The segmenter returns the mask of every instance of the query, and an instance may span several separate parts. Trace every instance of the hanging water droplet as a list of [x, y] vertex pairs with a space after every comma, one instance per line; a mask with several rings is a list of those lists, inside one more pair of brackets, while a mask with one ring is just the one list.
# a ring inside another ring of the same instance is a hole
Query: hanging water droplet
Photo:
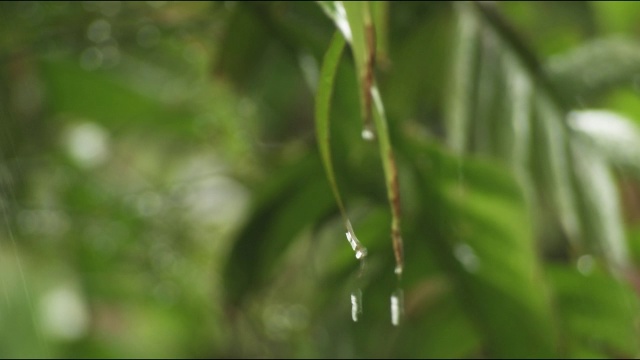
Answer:
[[401, 275], [403, 270], [401, 265], [399, 264], [395, 267], [394, 271], [396, 275]]
[[375, 139], [375, 135], [373, 131], [370, 127], [371, 126], [365, 126], [367, 127], [363, 128], [361, 135], [364, 140], [371, 141]]
[[352, 319], [355, 323], [356, 322], [358, 321], [358, 316], [363, 313], [362, 306], [362, 293], [360, 289], [359, 289], [352, 291], [350, 298], [351, 298], [352, 312]]
[[404, 298], [402, 289], [397, 289], [391, 296], [391, 322], [393, 326], [398, 326], [400, 322], [400, 318], [401, 318], [404, 312]]
[[346, 226], [348, 231], [346, 232], [346, 236], [349, 243], [352, 248], [355, 252], [356, 259], [360, 259], [364, 258], [367, 254], [367, 250], [359, 241], [356, 236], [350, 223], [351, 222], [347, 222]]

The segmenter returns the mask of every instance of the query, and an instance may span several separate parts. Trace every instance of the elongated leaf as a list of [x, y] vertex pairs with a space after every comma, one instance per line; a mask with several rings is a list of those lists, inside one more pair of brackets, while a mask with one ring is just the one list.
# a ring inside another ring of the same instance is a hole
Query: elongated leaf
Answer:
[[464, 2], [454, 4], [458, 10], [457, 35], [455, 53], [453, 59], [452, 79], [446, 116], [447, 132], [447, 139], [450, 146], [461, 154], [467, 149], [473, 102], [473, 80], [474, 52], [477, 45], [478, 27], [477, 19], [472, 12], [471, 4]]
[[578, 190], [585, 203], [582, 209], [584, 218], [585, 237], [613, 266], [626, 268], [629, 264], [629, 258], [618, 190], [608, 165], [599, 153], [581, 143], [575, 139], [572, 144], [575, 156], [575, 171], [579, 174], [581, 179]]
[[560, 322], [567, 334], [565, 348], [567, 352], [566, 357], [584, 357], [587, 353], [589, 358], [594, 356], [623, 358], [634, 357], [640, 349], [639, 339], [636, 325], [640, 309], [637, 297], [628, 286], [611, 277], [602, 271], [592, 258], [585, 257], [580, 259], [577, 268], [572, 268], [564, 266], [550, 266], [547, 271], [556, 291], [557, 304], [559, 308]]
[[[421, 215], [426, 219], [438, 219], [440, 213], [445, 212], [452, 215], [435, 223], [436, 227], [428, 229], [429, 236], [425, 238], [437, 253], [444, 268], [455, 282], [459, 298], [467, 314], [474, 324], [486, 347], [489, 357], [547, 357], [555, 354], [557, 332], [553, 324], [548, 292], [540, 270], [533, 242], [526, 204], [515, 180], [503, 169], [467, 158], [461, 165], [455, 158], [434, 148], [419, 146], [411, 150], [431, 159], [429, 163], [421, 163], [417, 169], [421, 183], [421, 199], [426, 204]], [[463, 173], [464, 181], [460, 181], [459, 172]]]
[[382, 66], [383, 68], [389, 65], [388, 51], [389, 47], [389, 9], [390, 5], [389, 1], [374, 1], [370, 3], [372, 20], [375, 28], [376, 48], [376, 63]]
[[347, 214], [336, 180], [331, 157], [330, 134], [330, 125], [331, 99], [333, 92], [334, 82], [339, 62], [345, 43], [343, 38], [339, 33], [335, 33], [324, 59], [320, 76], [320, 83], [316, 97], [316, 133], [324, 168], [343, 219], [347, 234], [347, 238], [353, 249], [356, 253], [356, 258], [360, 259], [366, 255], [366, 248], [364, 248], [357, 238]]
[[395, 271], [398, 275], [402, 273], [404, 264], [403, 243], [400, 228], [401, 207], [400, 198], [400, 193], [398, 179], [398, 171], [394, 153], [390, 141], [385, 112], [377, 87], [373, 87], [371, 91], [375, 109], [374, 114], [374, 118], [379, 137], [379, 146], [387, 190], [387, 196], [390, 204], [392, 216], [391, 233], [392, 242], [396, 261], [396, 267]]
[[632, 85], [631, 80], [640, 73], [640, 45], [637, 40], [620, 37], [597, 39], [571, 50], [566, 53], [554, 56], [546, 64], [546, 68], [553, 83], [563, 94], [567, 101], [579, 104], [592, 98], [617, 85]]
[[[318, 158], [313, 155], [307, 155], [296, 163], [284, 168], [271, 182], [264, 185], [260, 195], [256, 199], [251, 213], [241, 231], [237, 236], [224, 270], [224, 284], [228, 305], [240, 306], [249, 293], [259, 291], [273, 274], [274, 267], [286, 249], [300, 232], [306, 227], [316, 222], [336, 207], [331, 198], [331, 191], [322, 175], [322, 167]], [[306, 211], [299, 211], [302, 207]]]
[[374, 29], [368, 2], [344, 2], [336, 1], [333, 7], [335, 11], [328, 5], [323, 5], [324, 10], [333, 16], [337, 26], [342, 32], [345, 38], [350, 44], [354, 55], [361, 95], [361, 112], [364, 120], [363, 139], [373, 139], [373, 129], [370, 125], [373, 99], [374, 107], [373, 116], [375, 123], [375, 129], [380, 138], [378, 143], [382, 161], [388, 198], [392, 213], [391, 236], [396, 262], [396, 273], [401, 275], [403, 266], [403, 249], [400, 227], [400, 211], [401, 207], [396, 164], [389, 136], [387, 121], [379, 91], [375, 85], [374, 66], [376, 42]]
[[574, 131], [581, 139], [607, 158], [607, 160], [613, 164], [633, 171], [640, 175], [640, 129], [632, 120], [613, 112], [605, 110], [583, 110], [581, 111], [574, 111], [569, 114], [569, 124]]
[[[462, 3], [457, 7], [461, 29], [458, 33], [459, 46], [468, 41], [467, 51], [457, 51], [453, 76], [458, 85], [452, 88], [449, 116], [449, 144], [459, 152], [469, 145], [472, 152], [487, 152], [488, 144], [492, 144], [489, 153], [497, 159], [508, 159], [524, 190], [534, 214], [543, 214], [537, 218], [539, 227], [548, 222], [539, 207], [551, 203], [550, 208], [572, 246], [573, 253], [582, 248], [597, 252], [609, 249], [618, 255], [609, 254], [609, 259], [621, 265], [625, 262], [623, 229], [619, 211], [590, 211], [590, 207], [599, 206], [595, 199], [608, 203], [607, 196], [586, 189], [593, 189], [592, 180], [597, 179], [609, 195], [614, 194], [615, 184], [611, 176], [603, 176], [604, 172], [576, 164], [581, 161], [581, 155], [572, 144], [574, 133], [570, 131], [566, 119], [569, 107], [565, 97], [558, 96], [552, 82], [536, 59], [496, 10], [485, 4]], [[475, 65], [469, 57], [474, 58], [473, 46], [481, 48], [480, 65]], [[475, 91], [469, 78], [477, 80], [479, 88]], [[481, 36], [470, 30], [475, 21], [476, 27]], [[507, 71], [498, 71], [495, 64], [505, 67]], [[619, 207], [617, 203], [610, 206], [599, 205], [611, 209]], [[478, 126], [470, 125], [472, 117]], [[531, 118], [535, 120], [535, 126], [530, 125]], [[464, 31], [465, 20], [468, 28]], [[505, 76], [495, 76], [496, 72]], [[504, 92], [507, 96], [500, 96]]]
[[321, 156], [326, 173], [334, 195], [346, 223], [346, 211], [336, 181], [331, 156], [330, 125], [331, 103], [335, 77], [345, 43], [343, 37], [336, 33], [333, 38], [325, 56], [322, 66], [320, 77], [320, 83], [317, 90], [315, 105], [315, 114], [316, 134]]
[[541, 162], [544, 166], [538, 169], [538, 178], [544, 183], [543, 187], [549, 189], [555, 203], [555, 207], [566, 234], [574, 246], [578, 247], [582, 239], [583, 233], [578, 213], [578, 208], [576, 196], [572, 181], [572, 159], [567, 147], [567, 134], [564, 124], [564, 116], [550, 100], [546, 97], [539, 95], [536, 100], [535, 107], [537, 117], [540, 121], [541, 129], [545, 140], [544, 149], [540, 149], [538, 153], [542, 155]]
[[340, 2], [344, 7], [351, 32], [351, 39], [350, 44], [354, 55], [361, 95], [361, 115], [363, 118], [363, 138], [371, 140], [374, 136], [373, 129], [371, 125], [371, 89], [374, 84], [374, 69], [376, 49], [375, 29], [374, 29], [369, 6], [369, 2], [356, 2], [349, 1], [345, 2]]

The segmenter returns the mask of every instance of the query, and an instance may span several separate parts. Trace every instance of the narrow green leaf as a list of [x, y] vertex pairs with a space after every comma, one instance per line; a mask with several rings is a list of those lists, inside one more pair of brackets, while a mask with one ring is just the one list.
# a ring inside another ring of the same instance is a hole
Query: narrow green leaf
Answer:
[[389, 1], [374, 1], [370, 3], [372, 17], [375, 29], [376, 47], [376, 62], [383, 68], [387, 67], [389, 63], [388, 51], [389, 47], [389, 9], [390, 5]]
[[608, 358], [627, 358], [636, 357], [640, 348], [637, 324], [640, 307], [637, 296], [629, 286], [620, 282], [603, 272], [593, 258], [583, 257], [578, 263], [577, 268], [562, 266], [549, 266], [547, 271], [556, 291], [557, 305], [559, 309], [560, 321], [566, 334], [566, 347], [568, 351], [567, 357], [577, 357], [586, 352], [599, 354]]
[[[372, 100], [374, 106], [373, 117], [376, 132], [380, 138], [378, 142], [385, 176], [385, 181], [392, 214], [391, 235], [396, 263], [395, 273], [401, 274], [403, 267], [403, 248], [400, 227], [400, 217], [401, 209], [397, 170], [392, 147], [390, 141], [386, 116], [379, 92], [375, 84], [374, 67], [376, 42], [374, 29], [368, 2], [347, 2], [335, 1], [334, 21], [343, 34], [346, 40], [350, 42], [355, 61], [361, 93], [361, 112], [364, 120], [363, 139], [373, 139], [374, 135], [373, 128], [370, 124], [372, 109]], [[317, 124], [326, 128], [325, 120], [317, 120]], [[323, 113], [318, 113], [321, 117], [325, 115], [323, 109]], [[345, 19], [347, 20], [347, 25], [343, 24]], [[328, 148], [322, 151], [329, 152]], [[347, 18], [342, 17], [343, 12]], [[317, 131], [319, 135], [324, 133]], [[347, 224], [346, 214], [344, 217]], [[322, 101], [327, 101], [318, 97]]]
[[384, 172], [387, 191], [387, 196], [390, 204], [392, 216], [391, 235], [395, 258], [396, 258], [396, 266], [395, 273], [401, 274], [404, 266], [403, 243], [400, 229], [401, 207], [398, 178], [398, 172], [396, 164], [395, 157], [390, 140], [386, 116], [381, 98], [377, 87], [375, 85], [371, 90], [374, 107], [374, 120], [379, 137], [378, 142]]
[[640, 176], [640, 128], [636, 125], [634, 121], [619, 114], [611, 111], [603, 110], [583, 110], [581, 111], [572, 111], [569, 115], [568, 121], [571, 128], [580, 139], [606, 157], [609, 162], [615, 165], [634, 172]]
[[364, 139], [370, 140], [375, 137], [373, 128], [371, 124], [371, 89], [374, 84], [374, 72], [376, 49], [376, 35], [372, 20], [369, 6], [369, 2], [363, 2], [347, 1], [342, 3], [346, 12], [351, 32], [351, 39], [350, 43], [354, 55], [360, 88], [361, 100], [361, 114], [363, 118], [363, 131], [362, 135]]
[[632, 85], [632, 79], [640, 73], [640, 45], [637, 40], [621, 37], [614, 37], [594, 40], [567, 52], [553, 57], [546, 62], [546, 68], [549, 73], [549, 78], [553, 83], [563, 94], [567, 101], [574, 103], [579, 103], [590, 99], [617, 85]]
[[602, 156], [592, 148], [575, 139], [572, 143], [575, 159], [574, 166], [579, 179], [578, 190], [585, 204], [582, 210], [584, 219], [585, 236], [586, 240], [594, 244], [593, 246], [598, 249], [607, 260], [609, 264], [614, 265], [614, 271], [625, 268], [629, 265], [629, 257], [624, 229], [624, 222], [621, 211], [621, 205], [619, 201], [619, 195], [616, 183], [609, 167]]
[[[240, 306], [250, 293], [261, 290], [268, 279], [273, 276], [273, 272], [284, 251], [301, 231], [335, 209], [335, 204], [331, 199], [330, 190], [322, 176], [322, 167], [319, 158], [312, 152], [296, 162], [284, 167], [260, 188], [246, 222], [236, 237], [225, 267], [223, 277], [227, 303], [234, 307]], [[302, 207], [306, 211], [299, 211]]]
[[506, 76], [508, 99], [508, 109], [512, 124], [513, 134], [513, 144], [511, 156], [511, 163], [517, 178], [521, 185], [528, 203], [533, 207], [538, 206], [538, 201], [535, 196], [535, 189], [531, 172], [532, 128], [531, 124], [532, 118], [532, 103], [535, 93], [534, 84], [524, 71], [521, 65], [512, 54], [505, 54], [504, 61]]
[[466, 2], [454, 3], [459, 13], [456, 46], [454, 51], [451, 86], [448, 105], [446, 109], [447, 140], [450, 146], [460, 154], [466, 151], [470, 131], [473, 99], [474, 59], [476, 58], [474, 54], [477, 43], [479, 25], [470, 4]]
[[564, 125], [564, 117], [561, 111], [548, 98], [540, 94], [536, 98], [535, 107], [538, 118], [542, 127], [543, 136], [546, 140], [542, 154], [543, 165], [540, 176], [546, 181], [546, 187], [551, 190], [556, 209], [565, 232], [574, 246], [578, 248], [584, 234], [578, 214], [578, 207], [572, 181], [572, 158], [568, 148], [567, 132]]
[[345, 43], [344, 38], [337, 33], [335, 33], [325, 56], [322, 66], [320, 76], [320, 80], [316, 96], [315, 105], [315, 119], [317, 140], [324, 167], [338, 205], [343, 216], [346, 221], [346, 212], [337, 184], [333, 167], [331, 155], [330, 134], [330, 121], [331, 103], [336, 73]]
[[[439, 217], [441, 213], [451, 214], [444, 219], [431, 224], [427, 241], [439, 255], [438, 259], [456, 284], [460, 301], [486, 347], [488, 357], [552, 357], [556, 352], [556, 329], [553, 322], [548, 289], [540, 270], [532, 235], [531, 224], [523, 197], [518, 185], [506, 169], [467, 157], [461, 164], [456, 157], [432, 146], [417, 145], [410, 151], [430, 160], [419, 162], [416, 170], [422, 184], [419, 192], [423, 203], [427, 204], [422, 209], [422, 217], [426, 219]], [[464, 188], [461, 192], [458, 174], [460, 166], [465, 175]]]
[[333, 37], [323, 61], [320, 76], [320, 81], [316, 95], [315, 110], [316, 134], [324, 168], [342, 216], [347, 232], [347, 237], [355, 252], [358, 259], [366, 255], [366, 250], [359, 241], [355, 235], [348, 217], [336, 180], [331, 157], [330, 134], [330, 124], [331, 102], [333, 91], [335, 78], [338, 66], [345, 44], [345, 40], [340, 34], [336, 32]]

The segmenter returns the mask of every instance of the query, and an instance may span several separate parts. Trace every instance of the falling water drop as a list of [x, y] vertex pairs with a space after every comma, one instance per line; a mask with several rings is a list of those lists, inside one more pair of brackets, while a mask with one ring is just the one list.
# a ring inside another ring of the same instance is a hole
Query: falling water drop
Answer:
[[398, 326], [400, 322], [400, 318], [401, 318], [404, 312], [404, 297], [402, 289], [397, 289], [391, 296], [391, 322], [393, 326]]
[[356, 322], [358, 321], [358, 316], [363, 313], [362, 306], [362, 293], [360, 289], [359, 289], [352, 291], [350, 298], [351, 298], [352, 312], [352, 319], [355, 323]]

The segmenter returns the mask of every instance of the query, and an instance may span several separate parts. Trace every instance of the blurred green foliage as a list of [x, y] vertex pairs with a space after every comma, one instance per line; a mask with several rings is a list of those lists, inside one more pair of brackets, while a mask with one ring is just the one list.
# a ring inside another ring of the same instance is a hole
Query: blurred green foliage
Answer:
[[[633, 2], [394, 2], [350, 4], [341, 16], [341, 2], [146, 2], [86, 1], [82, 2], [1, 2], [0, 12], [0, 357], [492, 357], [637, 357], [640, 353], [640, 201], [640, 12]], [[405, 269], [400, 281], [394, 273], [390, 171], [384, 140], [387, 135], [397, 164]], [[361, 138], [368, 51], [375, 53], [374, 78], [382, 102], [374, 110], [379, 140], [367, 142]], [[364, 33], [352, 33], [335, 67], [320, 73], [331, 39], [367, 24], [369, 14], [376, 30], [375, 50]], [[338, 190], [359, 240], [369, 251], [363, 271], [344, 237], [345, 228], [331, 186]], [[391, 325], [390, 296], [400, 289], [404, 292], [404, 314], [398, 327]], [[355, 288], [362, 291], [362, 315], [353, 323], [350, 295]], [[327, 175], [319, 147], [331, 155], [335, 186]], [[327, 102], [315, 102], [318, 91], [333, 94]], [[316, 141], [316, 125], [331, 135]]]

